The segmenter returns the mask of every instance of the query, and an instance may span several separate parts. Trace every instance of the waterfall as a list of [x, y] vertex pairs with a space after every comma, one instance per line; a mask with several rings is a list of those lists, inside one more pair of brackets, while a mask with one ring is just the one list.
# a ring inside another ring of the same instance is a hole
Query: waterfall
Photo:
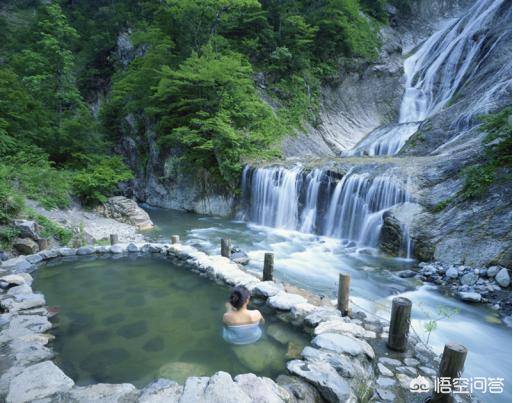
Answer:
[[354, 241], [361, 245], [374, 247], [378, 243], [384, 212], [411, 200], [407, 191], [407, 182], [399, 176], [392, 173], [384, 173], [376, 176], [351, 170], [338, 181], [334, 180], [331, 173], [323, 169], [306, 170], [299, 166], [291, 168], [277, 167], [256, 168], [248, 167], [244, 169], [242, 181], [243, 187], [243, 204], [246, 216], [251, 221], [261, 225], [329, 236]]
[[[484, 52], [487, 37], [482, 27], [493, 24], [496, 10], [500, 7], [502, 0], [483, 0], [475, 3], [465, 15], [455, 21], [451, 20], [444, 27], [433, 34], [409, 57], [404, 62], [405, 91], [401, 103], [398, 124], [381, 127], [373, 131], [352, 150], [345, 155], [396, 155], [411, 136], [416, 132], [422, 121], [438, 112], [451, 101], [456, 93], [466, 81], [472, 80], [480, 65], [490, 52]], [[489, 89], [484, 95], [488, 99], [493, 97], [492, 92], [500, 91], [500, 86]]]

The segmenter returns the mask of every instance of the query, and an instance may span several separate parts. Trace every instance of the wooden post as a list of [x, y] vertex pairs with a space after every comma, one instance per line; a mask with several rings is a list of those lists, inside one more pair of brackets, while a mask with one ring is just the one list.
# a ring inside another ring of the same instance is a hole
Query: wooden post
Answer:
[[40, 238], [42, 239], [38, 239], [37, 241], [39, 248], [40, 251], [47, 249], [49, 244], [49, 240], [45, 238]]
[[341, 312], [342, 316], [347, 316], [350, 312], [349, 305], [350, 283], [350, 275], [351, 274], [344, 272], [339, 274], [338, 300], [337, 307]]
[[118, 235], [116, 234], [110, 234], [110, 241], [111, 245], [115, 245], [116, 244], [119, 242], [118, 237]]
[[[445, 346], [439, 368], [437, 379], [446, 378], [451, 378], [451, 386], [453, 378], [459, 378], [462, 374], [467, 353], [467, 348], [462, 345], [454, 343], [447, 343]], [[438, 403], [450, 403], [454, 401], [452, 393], [444, 393], [448, 391], [443, 387], [435, 385], [435, 390], [429, 402]]]
[[406, 350], [407, 346], [409, 332], [412, 303], [409, 299], [402, 297], [397, 297], [393, 299], [388, 340], [387, 345], [390, 349], [402, 352]]
[[230, 258], [231, 254], [231, 240], [229, 239], [223, 239], [225, 238], [221, 239], [221, 256], [225, 257]]
[[272, 253], [265, 253], [264, 257], [263, 276], [263, 281], [272, 281], [273, 279], [274, 259], [274, 254]]
[[171, 238], [171, 244], [175, 244], [179, 243], [180, 238], [179, 235], [172, 235]]

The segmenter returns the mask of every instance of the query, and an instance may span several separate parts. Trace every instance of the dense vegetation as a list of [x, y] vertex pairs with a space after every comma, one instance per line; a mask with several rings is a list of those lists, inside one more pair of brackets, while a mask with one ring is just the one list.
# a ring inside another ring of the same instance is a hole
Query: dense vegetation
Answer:
[[[284, 134], [308, 121], [316, 123], [320, 83], [337, 76], [338, 67], [347, 59], [373, 60], [379, 47], [377, 25], [388, 22], [384, 0], [286, 0], [93, 0], [57, 0], [49, 3], [36, 0], [7, 0], [0, 7], [0, 227], [19, 214], [31, 215], [24, 207], [24, 198], [32, 198], [48, 208], [68, 206], [74, 197], [93, 206], [117, 190], [118, 183], [133, 178], [130, 169], [112, 152], [121, 137], [130, 136], [135, 140], [141, 167], [148, 152], [147, 136], [156, 139], [161, 154], [173, 156], [178, 165], [229, 189], [236, 187], [243, 159], [276, 155], [275, 145]], [[12, 237], [9, 227], [2, 227], [0, 238]], [[399, 9], [404, 0], [394, 0]]]

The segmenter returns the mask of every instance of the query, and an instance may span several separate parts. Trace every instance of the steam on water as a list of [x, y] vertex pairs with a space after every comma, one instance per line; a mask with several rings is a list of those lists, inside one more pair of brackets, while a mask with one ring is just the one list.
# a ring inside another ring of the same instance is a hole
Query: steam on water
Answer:
[[[422, 121], [438, 112], [450, 101], [465, 82], [473, 80], [481, 64], [489, 55], [498, 40], [485, 52], [486, 37], [483, 27], [492, 25], [495, 13], [501, 4], [502, 0], [486, 0], [477, 2], [464, 16], [450, 23], [427, 39], [412, 56], [408, 57], [404, 63], [405, 91], [402, 99], [398, 123], [376, 129], [357, 145], [348, 155], [396, 155], [410, 137], [416, 132]], [[495, 85], [487, 89], [483, 94], [484, 103], [480, 101], [479, 112], [484, 114], [493, 103], [494, 96], [505, 86]], [[464, 120], [467, 125], [472, 115], [478, 111], [472, 109]]]

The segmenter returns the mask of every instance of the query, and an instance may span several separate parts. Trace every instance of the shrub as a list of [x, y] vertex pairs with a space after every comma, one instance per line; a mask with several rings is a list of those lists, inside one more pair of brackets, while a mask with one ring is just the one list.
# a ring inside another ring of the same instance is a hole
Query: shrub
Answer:
[[61, 244], [66, 245], [69, 243], [72, 238], [73, 234], [71, 230], [65, 228], [44, 216], [31, 209], [27, 209], [26, 213], [28, 218], [36, 221], [41, 228], [40, 235], [45, 238], [52, 237], [59, 241]]
[[5, 166], [0, 165], [0, 224], [5, 224], [9, 222], [9, 220], [18, 215], [24, 206], [24, 201], [23, 197], [18, 194], [12, 187], [5, 177]]
[[134, 178], [132, 173], [118, 156], [98, 156], [91, 160], [89, 167], [78, 172], [72, 180], [74, 193], [87, 205], [93, 205], [105, 202], [108, 196], [114, 192], [118, 183], [124, 181]]

